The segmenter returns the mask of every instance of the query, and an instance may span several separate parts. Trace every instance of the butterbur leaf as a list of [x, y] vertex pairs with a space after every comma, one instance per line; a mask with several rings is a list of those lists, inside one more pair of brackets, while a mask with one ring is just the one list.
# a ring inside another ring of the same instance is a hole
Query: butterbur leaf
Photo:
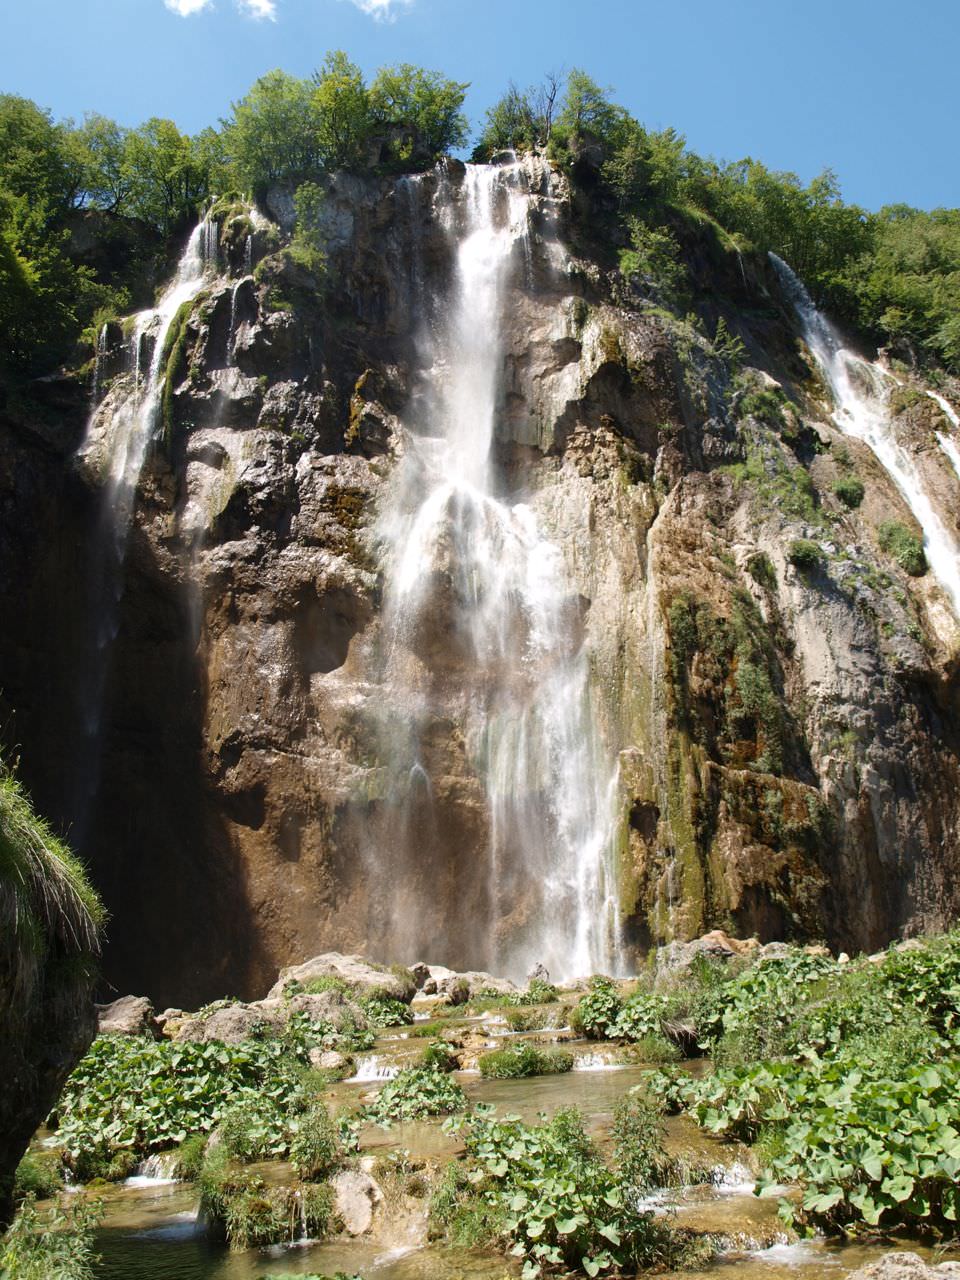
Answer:
[[605, 1224], [599, 1226], [598, 1230], [600, 1234], [614, 1245], [619, 1246], [621, 1242], [621, 1236], [614, 1224]]
[[885, 1179], [881, 1185], [881, 1190], [897, 1202], [901, 1203], [909, 1198], [913, 1193], [915, 1181], [912, 1177], [901, 1175], [894, 1178]]
[[583, 1258], [583, 1267], [588, 1276], [595, 1277], [599, 1274], [602, 1265], [596, 1260], [592, 1258]]
[[558, 1219], [556, 1223], [557, 1232], [561, 1235], [569, 1235], [576, 1231], [581, 1224], [581, 1219], [576, 1216], [572, 1217]]

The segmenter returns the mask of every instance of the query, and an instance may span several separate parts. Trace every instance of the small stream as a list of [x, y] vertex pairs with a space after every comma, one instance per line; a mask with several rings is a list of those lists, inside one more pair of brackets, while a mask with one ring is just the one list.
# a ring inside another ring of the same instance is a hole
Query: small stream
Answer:
[[[143, 1176], [99, 1192], [107, 1211], [98, 1238], [103, 1259], [96, 1273], [99, 1280], [258, 1280], [262, 1277], [344, 1273], [377, 1280], [499, 1280], [520, 1274], [513, 1260], [483, 1250], [456, 1250], [436, 1245], [394, 1247], [389, 1239], [344, 1239], [236, 1252], [207, 1240], [197, 1219], [197, 1196], [194, 1186]], [[677, 1225], [724, 1238], [727, 1248], [700, 1274], [728, 1280], [818, 1280], [825, 1275], [841, 1280], [851, 1271], [886, 1252], [891, 1246], [846, 1246], [820, 1241], [790, 1242], [777, 1215], [777, 1199], [755, 1197], [749, 1155], [743, 1147], [705, 1133], [684, 1117], [667, 1120], [666, 1146], [670, 1153], [712, 1173], [710, 1184], [661, 1192], [649, 1199], [652, 1211], [672, 1214]], [[460, 1081], [471, 1101], [494, 1103], [501, 1113], [514, 1113], [529, 1121], [564, 1106], [579, 1105], [592, 1136], [602, 1148], [607, 1146], [615, 1106], [641, 1078], [643, 1066], [626, 1066], [515, 1080], [496, 1081], [461, 1073]], [[437, 1162], [455, 1158], [462, 1148], [458, 1140], [442, 1133], [439, 1119], [393, 1126], [387, 1131], [370, 1126], [361, 1134], [362, 1154], [378, 1156], [406, 1148], [412, 1158]], [[335, 1088], [334, 1106], [357, 1104], [380, 1080], [345, 1082]]]

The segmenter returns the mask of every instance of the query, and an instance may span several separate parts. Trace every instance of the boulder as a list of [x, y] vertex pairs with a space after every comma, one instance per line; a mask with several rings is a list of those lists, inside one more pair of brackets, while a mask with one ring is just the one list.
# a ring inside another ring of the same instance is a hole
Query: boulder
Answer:
[[[756, 939], [740, 940], [731, 937], [722, 930], [718, 929], [709, 932], [696, 939], [687, 942], [675, 941], [658, 948], [656, 955], [656, 982], [682, 975], [690, 969], [698, 957], [725, 963], [737, 957], [750, 957], [763, 951]], [[776, 947], [785, 944], [767, 944]]]
[[423, 981], [420, 989], [423, 995], [446, 996], [450, 1004], [461, 1004], [472, 998], [485, 988], [506, 996], [517, 989], [514, 983], [481, 971], [456, 972], [443, 966], [418, 963], [413, 970], [419, 982], [424, 969], [428, 975]]
[[187, 1017], [176, 1030], [174, 1040], [199, 1042], [220, 1041], [227, 1044], [237, 1044], [256, 1037], [265, 1029], [278, 1028], [282, 1021], [278, 1003], [262, 1002], [254, 1005], [232, 1004], [221, 1007], [206, 1015]]
[[917, 1254], [904, 1251], [887, 1253], [876, 1262], [867, 1264], [849, 1275], [848, 1280], [944, 1280], [948, 1277], [960, 1277], [960, 1262], [954, 1261], [944, 1262], [937, 1265], [928, 1264]]
[[98, 1034], [115, 1034], [131, 1036], [147, 1035], [156, 1038], [159, 1030], [155, 1016], [154, 1008], [149, 998], [127, 995], [107, 1004], [96, 1006], [98, 1017]]
[[397, 968], [391, 970], [375, 965], [360, 956], [332, 952], [317, 956], [300, 964], [282, 969], [278, 979], [268, 994], [267, 1000], [279, 1000], [290, 983], [297, 982], [303, 985], [320, 978], [330, 977], [339, 978], [352, 993], [358, 996], [380, 994], [409, 1003], [416, 991], [416, 983], [410, 971]]
[[335, 1051], [325, 1051], [318, 1048], [309, 1050], [309, 1059], [311, 1067], [315, 1069], [332, 1072], [341, 1073], [348, 1071], [352, 1061], [348, 1056]]
[[383, 1193], [374, 1179], [367, 1173], [360, 1171], [345, 1171], [336, 1175], [331, 1181], [335, 1196], [335, 1213], [342, 1220], [344, 1232], [352, 1236], [367, 1234], [372, 1229], [375, 1208], [383, 1199]]

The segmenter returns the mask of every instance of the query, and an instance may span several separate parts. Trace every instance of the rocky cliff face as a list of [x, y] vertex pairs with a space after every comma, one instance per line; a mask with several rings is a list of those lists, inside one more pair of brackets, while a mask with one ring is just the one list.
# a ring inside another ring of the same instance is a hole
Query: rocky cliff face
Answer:
[[[685, 320], [659, 306], [652, 282], [624, 283], [611, 258], [602, 208], [533, 159], [526, 162], [531, 230], [504, 297], [503, 363], [495, 456], [503, 496], [528, 502], [560, 552], [571, 590], [571, 632], [589, 655], [600, 737], [617, 761], [615, 866], [625, 955], [719, 925], [763, 938], [823, 938], [848, 948], [875, 947], [896, 933], [944, 923], [957, 909], [956, 617], [932, 574], [911, 578], [881, 545], [882, 523], [914, 524], [903, 497], [867, 446], [840, 433], [773, 268], [723, 250], [706, 232], [683, 240], [692, 315]], [[384, 640], [382, 517], [409, 433], [421, 427], [432, 371], [425, 367], [424, 325], [437, 324], [450, 287], [455, 242], [443, 218], [463, 179], [456, 165], [398, 182], [337, 179], [326, 204], [327, 270], [318, 281], [299, 258], [275, 254], [277, 230], [234, 209], [221, 218], [219, 270], [179, 321], [165, 363], [162, 433], [142, 470], [105, 685], [94, 803], [84, 826], [84, 849], [113, 916], [106, 970], [114, 982], [178, 1005], [223, 994], [261, 995], [279, 967], [325, 950], [359, 951], [383, 960], [435, 959], [462, 968], [490, 968], [490, 937], [523, 919], [491, 904], [483, 857], [491, 822], [481, 762], [464, 737], [458, 699], [463, 659], [444, 599], [457, 585], [442, 555], [431, 566], [435, 604], [416, 630], [415, 658], [437, 695], [418, 733], [425, 784], [399, 811], [390, 794], [389, 689], [377, 676]], [[116, 373], [75, 463], [83, 416], [79, 403], [6, 405], [2, 534], [6, 576], [0, 672], [27, 778], [41, 807], [68, 820], [74, 803], [76, 690], [89, 650], [90, 555], [112, 414], [132, 375]], [[956, 525], [957, 478], [933, 438], [951, 427], [917, 384], [895, 425]], [[852, 510], [832, 492], [835, 480], [853, 474], [865, 483], [865, 500]], [[419, 926], [402, 944], [390, 933], [395, 899]], [[722, 315], [744, 352], [709, 339]], [[284, 193], [274, 193], [268, 211], [287, 232]], [[794, 553], [798, 539], [821, 548], [807, 567]]]

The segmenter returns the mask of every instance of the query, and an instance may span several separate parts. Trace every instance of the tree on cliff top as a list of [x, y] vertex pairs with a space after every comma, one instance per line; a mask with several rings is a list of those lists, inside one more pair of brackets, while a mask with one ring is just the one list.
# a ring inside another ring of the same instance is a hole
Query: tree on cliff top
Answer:
[[34, 1131], [54, 1103], [64, 1080], [93, 1038], [96, 1022], [91, 996], [100, 950], [104, 911], [80, 864], [33, 810], [18, 781], [0, 766], [0, 1074], [6, 1083], [0, 1095], [0, 1228], [10, 1220], [14, 1171]]

